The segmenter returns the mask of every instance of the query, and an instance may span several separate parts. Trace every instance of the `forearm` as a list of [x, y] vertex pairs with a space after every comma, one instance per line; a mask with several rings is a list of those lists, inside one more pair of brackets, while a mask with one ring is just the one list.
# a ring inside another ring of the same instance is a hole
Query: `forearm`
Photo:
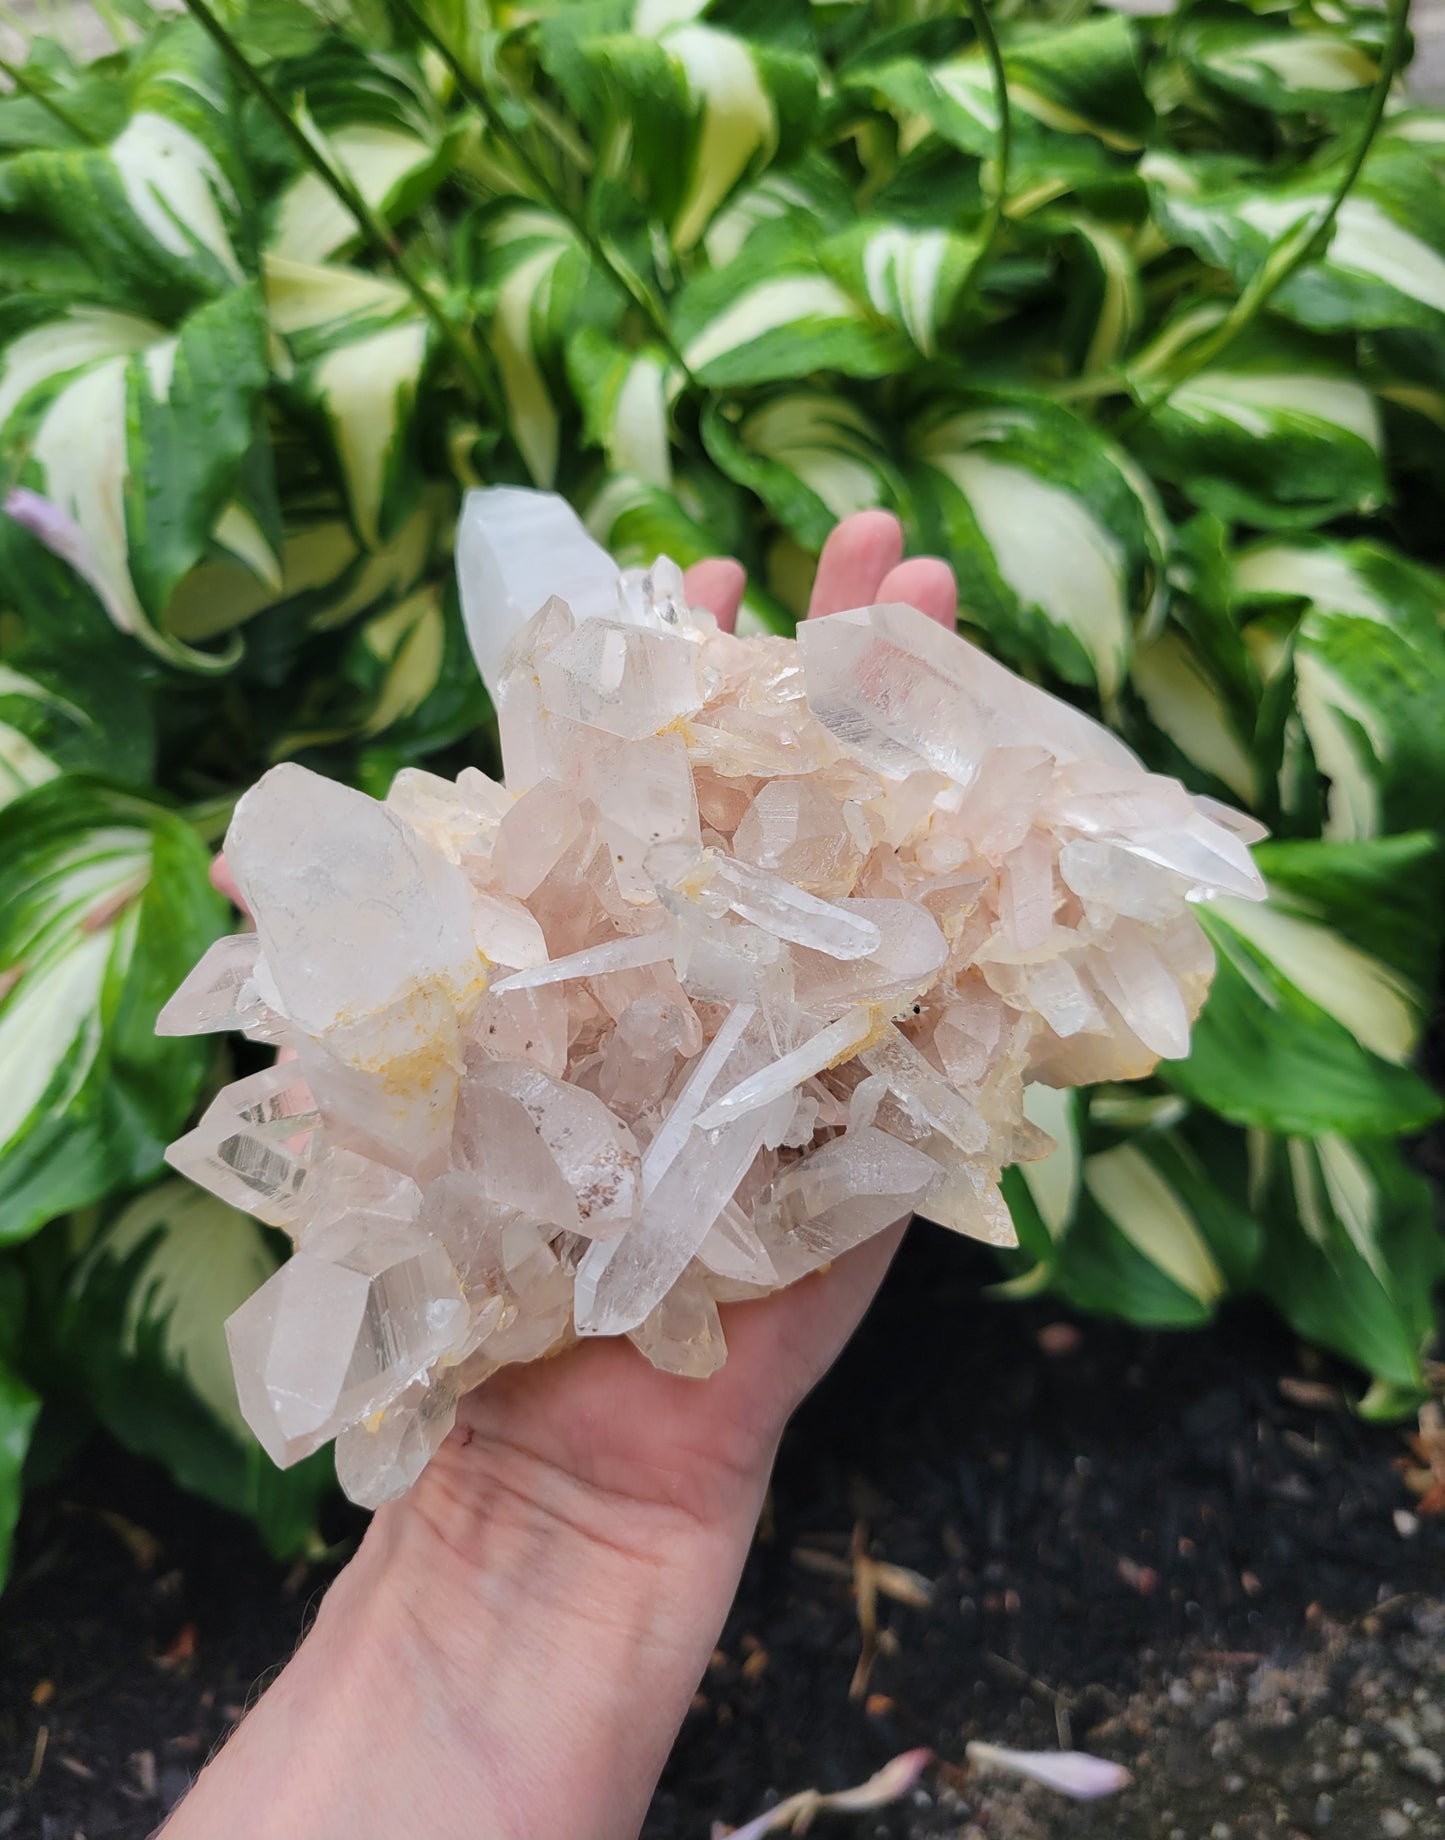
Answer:
[[740, 1480], [734, 1508], [719, 1526], [618, 1505], [615, 1528], [607, 1506], [555, 1474], [493, 1472], [483, 1505], [460, 1490], [423, 1514], [407, 1502], [378, 1514], [357, 1557], [338, 1578], [298, 1653], [201, 1779], [165, 1829], [166, 1840], [229, 1840], [242, 1820], [247, 1840], [389, 1840], [456, 1835], [478, 1840], [621, 1836], [636, 1833], [663, 1763], [721, 1629], [744, 1560], [766, 1471]]

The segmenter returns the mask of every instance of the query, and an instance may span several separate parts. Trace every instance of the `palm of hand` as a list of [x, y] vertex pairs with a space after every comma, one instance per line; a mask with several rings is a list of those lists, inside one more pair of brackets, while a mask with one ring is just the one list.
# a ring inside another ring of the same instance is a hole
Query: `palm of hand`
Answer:
[[[585, 1532], [618, 1544], [637, 1544], [683, 1519], [706, 1528], [719, 1526], [739, 1510], [755, 1514], [778, 1437], [793, 1409], [831, 1363], [871, 1299], [901, 1236], [901, 1226], [840, 1259], [832, 1269], [767, 1299], [723, 1311], [730, 1353], [725, 1367], [704, 1384], [655, 1371], [624, 1340], [584, 1344], [553, 1360], [504, 1370], [462, 1403], [458, 1426], [407, 1499], [388, 1512], [411, 1517], [452, 1544], [465, 1544], [468, 1525], [492, 1489], [517, 1490], [519, 1472], [541, 1512], [586, 1520]], [[930, 557], [902, 562], [902, 532], [887, 513], [862, 513], [838, 525], [821, 557], [809, 618], [880, 600], [908, 601], [950, 626], [955, 616], [956, 586], [948, 566]], [[744, 574], [735, 562], [700, 563], [688, 576], [689, 594], [731, 630], [743, 592]]]

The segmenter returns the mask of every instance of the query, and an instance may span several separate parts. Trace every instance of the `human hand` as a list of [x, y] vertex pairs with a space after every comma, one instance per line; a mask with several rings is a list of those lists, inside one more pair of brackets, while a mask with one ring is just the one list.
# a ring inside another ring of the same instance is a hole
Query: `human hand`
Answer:
[[[407, 1496], [379, 1511], [357, 1558], [332, 1588], [313, 1636], [166, 1829], [171, 1840], [225, 1831], [243, 1805], [248, 1835], [491, 1834], [594, 1836], [635, 1832], [736, 1588], [781, 1433], [793, 1410], [831, 1364], [874, 1294], [902, 1233], [901, 1224], [784, 1292], [722, 1311], [730, 1357], [705, 1383], [656, 1371], [624, 1340], [586, 1341], [551, 1360], [504, 1369], [462, 1402], [456, 1427]], [[957, 594], [952, 570], [934, 558], [902, 559], [902, 530], [887, 512], [863, 512], [840, 523], [822, 550], [808, 617], [899, 599], [952, 626]], [[688, 596], [732, 630], [746, 582], [739, 564], [718, 558], [688, 571]]]

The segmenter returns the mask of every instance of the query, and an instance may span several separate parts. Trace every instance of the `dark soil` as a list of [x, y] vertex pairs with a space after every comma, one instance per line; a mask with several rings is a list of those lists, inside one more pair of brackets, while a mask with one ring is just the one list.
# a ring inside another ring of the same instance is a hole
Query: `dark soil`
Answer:
[[[1149, 1335], [985, 1298], [988, 1260], [931, 1229], [916, 1229], [867, 1325], [791, 1430], [738, 1601], [648, 1820], [648, 1840], [704, 1840], [713, 1819], [741, 1823], [789, 1792], [858, 1783], [893, 1754], [925, 1744], [938, 1760], [902, 1804], [818, 1831], [922, 1840], [1058, 1840], [1107, 1835], [1122, 1840], [1383, 1840], [1445, 1836], [1445, 1523], [1415, 1517], [1397, 1468], [1403, 1436], [1352, 1418], [1332, 1372], [1301, 1351], [1273, 1317], [1237, 1307], [1204, 1336]], [[295, 1643], [330, 1572], [270, 1565], [243, 1528], [176, 1492], [149, 1466], [98, 1448], [75, 1476], [28, 1508], [0, 1629], [0, 1840], [146, 1835]], [[1116, 1800], [1084, 1807], [965, 1768], [971, 1737], [1044, 1750], [1070, 1744], [1127, 1762], [1137, 1780]], [[877, 1651], [867, 1683], [850, 1699], [861, 1642], [852, 1584], [856, 1551], [921, 1575], [933, 1593], [928, 1607], [879, 1598]], [[353, 1539], [361, 1519], [343, 1513], [335, 1532]]]

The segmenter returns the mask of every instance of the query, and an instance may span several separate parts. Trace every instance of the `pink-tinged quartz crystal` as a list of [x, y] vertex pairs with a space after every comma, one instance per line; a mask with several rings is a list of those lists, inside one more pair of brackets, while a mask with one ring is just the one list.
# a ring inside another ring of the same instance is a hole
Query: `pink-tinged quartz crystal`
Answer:
[[298, 1250], [227, 1325], [242, 1410], [273, 1458], [291, 1463], [334, 1436], [343, 1487], [370, 1506], [408, 1488], [446, 1433], [461, 1389], [585, 1335], [625, 1336], [660, 1369], [701, 1379], [727, 1358], [719, 1306], [792, 1284], [912, 1210], [995, 1245], [1013, 1242], [1000, 1172], [1052, 1148], [1024, 1111], [1026, 1088], [1133, 1078], [1184, 1052], [1213, 967], [1191, 901], [1264, 893], [1248, 852], [1258, 827], [1144, 768], [1115, 736], [905, 605], [868, 606], [802, 627], [797, 640], [731, 637], [687, 604], [675, 566], [620, 572], [560, 499], [506, 488], [469, 497], [457, 542], [462, 605], [476, 658], [499, 710], [506, 786], [469, 767], [453, 782], [407, 768], [383, 804], [291, 764], [272, 769], [238, 804], [226, 851], [257, 928], [214, 945], [162, 1012], [168, 1034], [235, 1028], [296, 1056], [227, 1087], [169, 1154], [175, 1166], [230, 1203], [290, 1232]]

